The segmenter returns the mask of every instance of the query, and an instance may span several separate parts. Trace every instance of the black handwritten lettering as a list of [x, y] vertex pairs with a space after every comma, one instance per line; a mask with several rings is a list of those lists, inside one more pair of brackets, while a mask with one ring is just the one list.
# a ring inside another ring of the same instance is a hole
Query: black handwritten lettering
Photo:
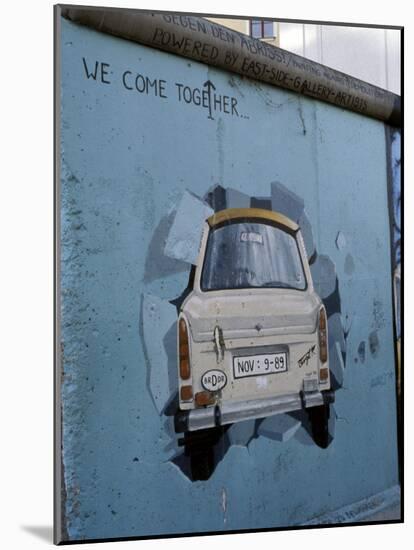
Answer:
[[241, 68], [243, 72], [251, 76], [252, 75], [256, 77], [260, 77], [264, 74], [269, 70], [268, 65], [255, 60], [251, 60], [250, 58], [244, 58]]
[[140, 74], [138, 74], [135, 79], [135, 87], [137, 91], [141, 93], [145, 91], [146, 89], [145, 82], [145, 78]]
[[209, 113], [208, 118], [213, 119], [212, 114], [211, 95], [212, 90], [215, 90], [215, 87], [213, 83], [209, 80], [205, 82], [203, 86], [206, 87], [208, 94], [208, 105]]
[[298, 364], [299, 368], [303, 368], [301, 367], [305, 365], [307, 366], [312, 356], [315, 355], [315, 350], [316, 346], [314, 345], [298, 360]]
[[273, 67], [271, 71], [271, 75], [270, 79], [275, 82], [277, 82], [283, 85], [286, 85], [287, 77], [288, 79], [288, 75], [285, 71], [279, 70], [275, 70]]
[[226, 42], [235, 44], [235, 35], [230, 31], [228, 31], [224, 29], [223, 28], [213, 24], [210, 24], [211, 33], [213, 37], [218, 38], [223, 41]]
[[233, 66], [236, 62], [239, 56], [238, 54], [234, 54], [234, 53], [230, 51], [226, 51], [224, 59], [224, 62], [226, 65]]
[[150, 88], [154, 88], [154, 92], [156, 96], [158, 93], [158, 82], [156, 79], [152, 81], [147, 77], [146, 78], [146, 92], [148, 93]]
[[163, 17], [164, 21], [184, 28], [189, 28], [194, 31], [200, 31], [205, 34], [207, 33], [206, 24], [205, 22], [199, 20], [195, 20], [189, 16], [176, 15], [172, 15], [164, 14]]
[[180, 83], [177, 83], [176, 81], [175, 86], [177, 87], [178, 91], [178, 99], [181, 103], [181, 91], [184, 85]]
[[134, 78], [132, 71], [127, 70], [122, 73], [122, 82], [124, 87], [128, 90], [135, 90], [140, 93], [143, 93], [152, 95], [166, 99], [167, 98], [166, 91], [166, 81], [162, 79], [158, 79], [156, 78], [152, 79], [148, 76], [137, 73]]
[[191, 90], [187, 85], [185, 88], [184, 86], [183, 93], [184, 101], [187, 103], [191, 103], [192, 99], [192, 95]]
[[241, 49], [248, 50], [249, 53], [262, 56], [270, 60], [275, 60], [279, 62], [279, 63], [288, 64], [283, 51], [275, 48], [265, 43], [255, 40], [250, 39], [246, 36], [240, 36], [241, 45]]
[[293, 83], [294, 88], [297, 89], [301, 87], [301, 77], [298, 76], [294, 78]]
[[209, 94], [208, 90], [203, 90], [202, 95], [202, 105], [204, 108], [208, 108], [209, 104]]
[[192, 99], [194, 104], [198, 106], [200, 106], [201, 102], [201, 93], [199, 88], [195, 88], [192, 93]]
[[96, 81], [97, 73], [99, 65], [98, 61], [95, 61], [95, 65], [94, 72], [89, 71], [85, 58], [84, 57], [82, 58], [85, 71], [86, 75], [88, 79], [91, 78], [95, 79]]
[[228, 114], [230, 113], [229, 108], [229, 100], [230, 98], [228, 96], [224, 95], [223, 98], [223, 111]]
[[128, 86], [126, 80], [126, 76], [128, 75], [132, 75], [132, 72], [130, 71], [125, 71], [122, 76], [122, 79], [124, 87], [129, 90], [133, 90], [133, 87]]
[[219, 55], [219, 51], [217, 47], [207, 43], [202, 43], [198, 40], [194, 40], [188, 37], [179, 37], [173, 32], [165, 31], [164, 29], [156, 28], [152, 40], [154, 44], [165, 46], [168, 46], [186, 56], [201, 59], [199, 60], [211, 61], [215, 60]]
[[238, 112], [236, 108], [237, 104], [237, 99], [233, 97], [231, 99], [231, 106], [232, 112], [231, 110], [232, 115], [234, 115], [239, 116]]
[[[158, 44], [163, 43], [161, 42], [164, 31], [160, 28], [156, 28], [152, 39], [153, 43]], [[168, 16], [164, 16], [164, 18], [166, 17]]]
[[223, 94], [217, 93], [215, 85], [209, 80], [204, 84], [202, 89], [197, 87], [193, 88], [182, 83], [176, 82], [175, 83], [178, 101], [191, 105], [189, 104], [208, 110], [208, 118], [214, 120], [214, 113], [219, 112], [238, 117], [240, 116], [237, 109], [238, 102], [236, 98]]
[[214, 109], [217, 111], [222, 111], [222, 98], [223, 97], [214, 95]]
[[196, 41], [194, 42], [194, 46], [193, 48], [194, 54], [199, 56], [201, 55], [200, 50], [202, 45], [200, 41]]
[[[220, 113], [234, 117], [249, 118], [244, 114], [239, 115], [237, 98], [226, 94], [220, 94], [215, 85], [211, 80], [207, 80], [202, 86], [198, 87], [191, 86], [178, 82], [174, 83], [176, 91], [176, 99], [182, 103], [206, 110], [208, 119], [214, 120], [215, 113]], [[120, 79], [122, 87], [132, 93], [137, 92], [138, 94], [168, 99], [167, 88], [168, 90], [168, 84], [166, 80], [127, 69], [120, 74]], [[88, 66], [85, 58], [82, 57], [86, 78], [101, 82], [107, 84], [111, 84], [108, 75], [113, 73], [109, 70], [110, 64], [95, 61], [93, 66]], [[193, 44], [202, 52], [205, 45], [200, 42]], [[211, 54], [212, 50], [208, 52]]]
[[105, 80], [105, 76], [109, 75], [108, 74], [107, 67], [108, 69], [110, 65], [107, 63], [101, 63], [101, 81], [106, 84], [110, 84], [110, 82], [109, 80]]
[[160, 79], [159, 82], [159, 95], [160, 97], [165, 99], [169, 96], [166, 95], [166, 81], [162, 79]]
[[98, 77], [98, 71], [100, 66], [100, 83], [110, 84], [111, 82], [105, 78], [110, 74], [108, 70], [110, 66], [108, 63], [101, 62], [95, 61], [94, 69], [92, 70], [89, 69], [85, 58], [82, 57], [83, 64], [85, 72], [87, 79], [91, 78], [96, 81]]
[[168, 44], [169, 41], [171, 41], [172, 46], [177, 49], [180, 50], [184, 47], [185, 47], [186, 41], [190, 40], [183, 37], [182, 36], [181, 40], [177, 39], [175, 33], [164, 33], [165, 40], [164, 38], [163, 43], [164, 44]]

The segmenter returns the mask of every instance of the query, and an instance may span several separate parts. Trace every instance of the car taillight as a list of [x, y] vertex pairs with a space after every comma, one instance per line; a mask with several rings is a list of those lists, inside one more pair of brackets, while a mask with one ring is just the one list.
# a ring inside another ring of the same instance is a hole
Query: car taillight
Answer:
[[324, 308], [322, 307], [319, 313], [319, 348], [320, 360], [323, 364], [326, 362], [328, 357], [327, 340], [327, 326], [326, 313]]
[[182, 401], [192, 401], [193, 397], [193, 390], [191, 385], [184, 385], [186, 386], [181, 386], [180, 393], [180, 397]]
[[326, 368], [321, 368], [319, 371], [319, 380], [321, 383], [325, 383], [328, 382], [329, 376], [329, 369], [325, 367]]
[[187, 326], [185, 320], [181, 318], [179, 322], [179, 370], [181, 379], [186, 380], [190, 379], [190, 367], [189, 352], [188, 331]]
[[202, 391], [197, 393], [196, 392], [195, 399], [196, 405], [199, 407], [211, 405], [215, 403], [216, 399], [214, 395], [211, 392], [207, 391]]

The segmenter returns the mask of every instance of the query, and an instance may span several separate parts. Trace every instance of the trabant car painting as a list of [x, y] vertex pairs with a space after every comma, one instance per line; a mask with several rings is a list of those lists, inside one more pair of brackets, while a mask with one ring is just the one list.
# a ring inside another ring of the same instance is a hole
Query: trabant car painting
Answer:
[[[320, 447], [326, 447], [329, 441], [328, 434], [329, 403], [333, 400], [329, 370], [327, 321], [325, 308], [314, 288], [304, 243], [299, 226], [286, 216], [273, 211], [255, 208], [221, 210], [207, 219], [204, 227], [192, 290], [181, 305], [178, 322], [178, 354], [179, 410], [176, 416], [176, 431], [185, 433], [191, 442], [191, 434], [214, 434], [216, 430], [247, 419], [258, 419], [282, 413], [304, 409], [308, 411], [313, 438]], [[194, 478], [209, 477], [209, 444], [200, 447], [189, 445], [187, 454], [191, 455]], [[203, 454], [206, 462], [200, 472], [199, 464]]]

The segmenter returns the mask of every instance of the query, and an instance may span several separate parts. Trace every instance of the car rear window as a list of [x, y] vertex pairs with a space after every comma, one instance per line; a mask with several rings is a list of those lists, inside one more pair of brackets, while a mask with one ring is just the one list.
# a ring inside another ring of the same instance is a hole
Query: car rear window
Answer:
[[201, 278], [201, 287], [202, 291], [230, 289], [253, 288], [286, 288], [302, 290], [306, 289], [306, 280], [296, 238], [279, 227], [264, 223], [238, 222], [217, 227], [210, 230]]

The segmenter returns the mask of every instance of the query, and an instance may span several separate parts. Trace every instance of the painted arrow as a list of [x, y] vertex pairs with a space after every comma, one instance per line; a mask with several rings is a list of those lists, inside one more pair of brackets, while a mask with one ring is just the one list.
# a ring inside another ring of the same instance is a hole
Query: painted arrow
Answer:
[[214, 120], [214, 119], [211, 115], [212, 111], [211, 92], [211, 90], [215, 90], [216, 88], [213, 83], [209, 80], [207, 80], [203, 85], [203, 87], [206, 87], [208, 92], [209, 102], [209, 114], [208, 118], [212, 120]]

